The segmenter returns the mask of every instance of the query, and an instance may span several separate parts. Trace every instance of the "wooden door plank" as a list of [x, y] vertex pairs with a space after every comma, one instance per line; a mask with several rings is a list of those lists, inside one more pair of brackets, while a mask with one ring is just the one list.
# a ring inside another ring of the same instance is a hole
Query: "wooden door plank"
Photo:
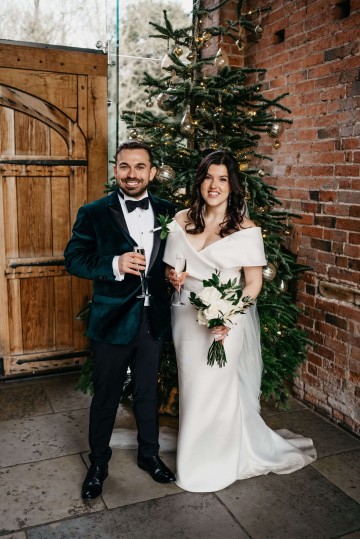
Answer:
[[17, 44], [8, 44], [0, 43], [0, 65], [4, 67], [36, 71], [46, 71], [58, 73], [89, 74], [96, 76], [103, 77], [107, 77], [107, 55], [100, 51], [85, 52], [64, 47], [51, 48], [45, 44], [42, 49], [40, 43], [36, 48], [36, 60], [34, 57], [34, 46]]
[[8, 294], [7, 281], [5, 271], [6, 266], [5, 237], [5, 213], [3, 210], [5, 202], [4, 201], [4, 197], [3, 180], [0, 172], [0, 296], [1, 300], [0, 305], [0, 354], [4, 359], [4, 367], [5, 375], [9, 373], [10, 369], [10, 346], [9, 323]]
[[23, 155], [42, 156], [49, 156], [49, 129], [47, 125], [28, 115], [15, 111], [15, 156], [18, 153]]
[[70, 203], [69, 182], [69, 178], [59, 178], [53, 177], [51, 181], [52, 221], [52, 253], [54, 257], [62, 256], [70, 235]]
[[64, 159], [64, 160], [69, 158], [68, 151], [68, 147], [66, 142], [63, 138], [59, 133], [52, 129], [50, 131], [50, 154], [52, 158], [56, 157], [60, 159]]
[[5, 255], [6, 259], [10, 258], [14, 258], [19, 256], [18, 233], [18, 210], [17, 203], [16, 182], [16, 178], [12, 176], [3, 178], [3, 200], [4, 222]]
[[14, 86], [20, 90], [31, 94], [53, 105], [60, 110], [66, 113], [75, 123], [77, 119], [77, 75], [73, 75], [66, 73], [57, 73], [53, 72], [50, 74], [45, 71], [33, 71], [16, 69], [16, 84], [14, 84], [14, 68], [5, 68], [0, 66], [0, 79], [2, 84], [12, 87]]
[[88, 201], [94, 200], [103, 196], [104, 188], [107, 181], [107, 113], [105, 108], [107, 101], [107, 86], [101, 78], [97, 77], [92, 77], [88, 76], [88, 111], [89, 109], [88, 131]]
[[20, 280], [18, 279], [8, 280], [9, 315], [10, 350], [13, 355], [22, 354], [24, 350], [23, 347], [22, 324], [21, 294]]
[[55, 302], [54, 297], [54, 283], [53, 278], [47, 277], [42, 278], [24, 279], [20, 280], [21, 286], [21, 298], [22, 310], [23, 332], [23, 343], [24, 353], [29, 353], [55, 350], [55, 325], [54, 306]]
[[67, 275], [62, 277], [54, 277], [55, 310], [55, 344], [56, 350], [69, 350], [73, 348], [73, 324], [71, 304], [71, 278]]
[[0, 145], [0, 155], [4, 158], [9, 155], [14, 155], [15, 151], [15, 137], [14, 114], [14, 110], [10, 109], [6, 107], [0, 107], [0, 124], [1, 128]]
[[51, 186], [49, 178], [25, 177], [19, 177], [17, 181], [18, 219], [19, 257], [44, 256], [52, 256], [52, 249]]

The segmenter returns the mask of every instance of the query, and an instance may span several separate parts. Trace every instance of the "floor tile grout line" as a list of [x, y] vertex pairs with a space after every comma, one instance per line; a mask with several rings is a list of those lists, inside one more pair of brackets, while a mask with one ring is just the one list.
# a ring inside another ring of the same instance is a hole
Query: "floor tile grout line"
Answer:
[[223, 501], [218, 495], [215, 491], [214, 495], [227, 512], [238, 525], [241, 529], [248, 537], [250, 539], [254, 539], [250, 534], [242, 525], [240, 522], [231, 511], [230, 509]]

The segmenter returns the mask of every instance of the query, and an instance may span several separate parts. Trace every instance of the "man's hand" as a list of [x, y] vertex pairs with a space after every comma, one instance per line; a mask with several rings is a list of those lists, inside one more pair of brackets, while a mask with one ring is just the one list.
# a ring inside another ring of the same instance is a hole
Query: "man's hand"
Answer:
[[145, 256], [141, 254], [133, 252], [127, 252], [120, 256], [118, 260], [118, 267], [120, 273], [126, 273], [135, 275], [140, 276], [140, 270], [145, 271], [146, 265]]

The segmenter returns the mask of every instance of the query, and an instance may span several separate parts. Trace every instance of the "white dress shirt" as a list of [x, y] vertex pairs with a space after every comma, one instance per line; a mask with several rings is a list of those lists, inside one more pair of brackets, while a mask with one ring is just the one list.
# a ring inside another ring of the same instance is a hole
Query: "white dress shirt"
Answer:
[[[124, 200], [135, 200], [133, 197], [129, 197], [123, 192], [124, 198], [118, 195], [120, 203], [128, 229], [130, 236], [133, 238], [137, 245], [145, 249], [146, 265], [146, 272], [147, 274], [154, 241], [154, 235], [152, 231], [154, 227], [154, 213], [150, 202], [147, 210], [141, 208], [137, 208], [129, 213]], [[113, 272], [116, 280], [121, 281], [125, 278], [125, 274], [119, 271], [118, 264], [119, 256], [114, 256], [112, 264]], [[145, 192], [137, 201], [147, 197], [149, 193]]]

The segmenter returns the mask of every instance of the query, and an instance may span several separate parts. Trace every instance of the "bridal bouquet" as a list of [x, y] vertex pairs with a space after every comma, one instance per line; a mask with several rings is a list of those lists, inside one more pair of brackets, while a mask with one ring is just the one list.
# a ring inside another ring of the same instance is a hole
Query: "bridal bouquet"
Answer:
[[[237, 283], [237, 279], [230, 279], [226, 282], [222, 282], [220, 278], [220, 274], [216, 271], [209, 280], [203, 280], [204, 289], [197, 294], [191, 292], [189, 296], [190, 303], [192, 303], [198, 311], [197, 322], [201, 325], [205, 325], [210, 328], [221, 325], [228, 327], [235, 323], [235, 319], [238, 314], [244, 314], [246, 309], [253, 303], [252, 299], [248, 296], [242, 298], [242, 292], [241, 288]], [[226, 355], [222, 341], [214, 340], [209, 349], [207, 357], [207, 365], [213, 366], [216, 361], [221, 368], [226, 364]]]

